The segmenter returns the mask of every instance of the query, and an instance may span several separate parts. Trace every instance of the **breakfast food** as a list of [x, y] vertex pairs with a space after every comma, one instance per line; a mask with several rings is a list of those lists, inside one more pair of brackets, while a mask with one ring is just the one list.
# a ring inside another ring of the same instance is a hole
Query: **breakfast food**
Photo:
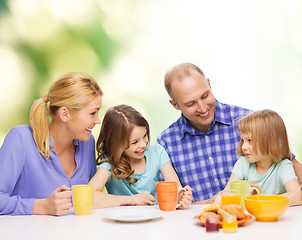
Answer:
[[223, 217], [227, 217], [230, 215], [236, 216], [237, 220], [245, 219], [246, 216], [245, 215], [243, 208], [238, 204], [223, 205], [219, 202], [215, 202], [215, 203], [204, 206], [201, 211], [200, 218], [202, 220], [205, 222], [208, 216], [214, 215], [214, 214], [219, 216], [220, 221], [221, 221], [225, 218]]
[[202, 209], [201, 211], [201, 215], [203, 215], [203, 213], [208, 212], [212, 212], [217, 213], [218, 209], [219, 209], [223, 206], [222, 203], [218, 202], [213, 202], [215, 203], [205, 205]]
[[226, 217], [224, 217], [222, 224], [223, 231], [227, 233], [232, 233], [237, 231], [238, 226], [238, 222], [236, 216], [230, 215]]
[[221, 221], [225, 218], [231, 215], [231, 214], [226, 211], [222, 208], [221, 208], [219, 209], [218, 209], [217, 213], [219, 216], [220, 221]]
[[233, 215], [237, 217], [238, 220], [243, 219], [245, 218], [245, 214], [243, 209], [241, 205], [237, 204], [232, 204], [224, 206], [221, 208], [230, 214]]
[[206, 219], [211, 217], [212, 216], [217, 216], [217, 214], [213, 212], [206, 212], [202, 215], [204, 219], [205, 222]]
[[206, 229], [207, 232], [218, 231], [219, 231], [220, 226], [219, 222], [220, 220], [218, 215], [212, 212], [207, 212], [205, 225]]

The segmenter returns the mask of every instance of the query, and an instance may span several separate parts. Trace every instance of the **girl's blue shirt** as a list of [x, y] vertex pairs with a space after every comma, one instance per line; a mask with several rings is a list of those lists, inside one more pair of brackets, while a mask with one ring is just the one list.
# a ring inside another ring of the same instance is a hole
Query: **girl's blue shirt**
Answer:
[[256, 164], [248, 162], [247, 158], [245, 156], [241, 156], [235, 164], [232, 173], [236, 176], [242, 180], [248, 180], [260, 186], [262, 190], [262, 194], [282, 194], [286, 192], [285, 185], [288, 182], [297, 178], [294, 171], [293, 166], [291, 161], [287, 159], [284, 159], [277, 164], [273, 164], [265, 174], [261, 175], [258, 174], [256, 168]]
[[106, 188], [109, 194], [120, 195], [128, 196], [145, 192], [152, 194], [156, 199], [156, 184], [159, 180], [159, 175], [161, 170], [166, 163], [170, 161], [168, 155], [164, 149], [161, 145], [156, 144], [150, 146], [146, 149], [145, 153], [146, 165], [145, 169], [142, 173], [138, 174], [132, 174], [131, 177], [138, 178], [138, 181], [130, 185], [127, 180], [119, 180], [112, 176], [110, 169], [111, 169], [111, 164], [107, 162], [102, 163], [102, 164], [98, 166], [105, 169], [109, 172], [110, 176], [106, 184]]

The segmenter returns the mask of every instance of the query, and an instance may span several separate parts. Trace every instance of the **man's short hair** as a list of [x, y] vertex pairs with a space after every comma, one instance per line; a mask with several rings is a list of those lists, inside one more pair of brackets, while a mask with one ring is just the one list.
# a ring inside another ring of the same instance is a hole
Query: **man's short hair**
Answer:
[[171, 85], [172, 81], [181, 81], [185, 78], [190, 77], [194, 72], [200, 74], [205, 77], [205, 76], [202, 70], [195, 65], [191, 63], [182, 63], [180, 64], [175, 66], [168, 71], [165, 76], [165, 80], [164, 81], [166, 90], [169, 96], [175, 101]]

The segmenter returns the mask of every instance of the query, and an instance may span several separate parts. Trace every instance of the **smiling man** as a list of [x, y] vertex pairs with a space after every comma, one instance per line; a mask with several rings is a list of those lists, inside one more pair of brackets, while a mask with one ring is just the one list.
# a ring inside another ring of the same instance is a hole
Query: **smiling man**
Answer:
[[[164, 147], [170, 157], [172, 164], [176, 171], [182, 184], [192, 186], [194, 201], [200, 201], [211, 198], [214, 195], [224, 189], [231, 174], [234, 165], [238, 158], [236, 154], [236, 149], [240, 140], [240, 136], [238, 128], [239, 120], [252, 111], [241, 107], [225, 104], [216, 100], [212, 92], [210, 81], [198, 67], [190, 63], [183, 63], [174, 67], [166, 73], [165, 80], [165, 86], [168, 93], [171, 98], [170, 102], [176, 110], [180, 110], [182, 113], [179, 119], [162, 132], [156, 141]], [[292, 159], [293, 163], [298, 179], [301, 179], [302, 173], [302, 166], [296, 159]]]

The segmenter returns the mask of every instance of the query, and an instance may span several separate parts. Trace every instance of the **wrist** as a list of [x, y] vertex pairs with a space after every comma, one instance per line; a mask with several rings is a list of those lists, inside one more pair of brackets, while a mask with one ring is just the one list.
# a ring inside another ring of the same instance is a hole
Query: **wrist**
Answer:
[[136, 205], [135, 202], [135, 195], [132, 195], [128, 196], [124, 196], [124, 197], [123, 201], [125, 205]]
[[45, 215], [49, 214], [47, 206], [47, 199], [36, 199], [34, 205], [32, 213], [34, 215]]

